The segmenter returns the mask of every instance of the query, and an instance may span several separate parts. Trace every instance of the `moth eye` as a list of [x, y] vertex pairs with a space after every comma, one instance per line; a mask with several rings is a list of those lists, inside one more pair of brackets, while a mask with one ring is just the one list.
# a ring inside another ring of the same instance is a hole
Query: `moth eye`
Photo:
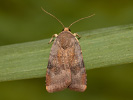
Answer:
[[70, 28], [69, 31], [71, 31]]
[[64, 29], [61, 30], [64, 31]]

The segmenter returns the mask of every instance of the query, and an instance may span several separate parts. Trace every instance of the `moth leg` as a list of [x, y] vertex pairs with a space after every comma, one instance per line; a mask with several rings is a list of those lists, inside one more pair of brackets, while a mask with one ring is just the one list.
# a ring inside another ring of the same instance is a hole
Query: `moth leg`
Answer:
[[76, 37], [77, 35], [79, 40], [81, 37], [76, 33], [72, 34]]
[[59, 36], [56, 34], [54, 34], [50, 40], [48, 44], [50, 44], [52, 42], [53, 38]]
[[72, 34], [76, 37], [77, 35], [80, 39], [81, 37], [76, 33]]

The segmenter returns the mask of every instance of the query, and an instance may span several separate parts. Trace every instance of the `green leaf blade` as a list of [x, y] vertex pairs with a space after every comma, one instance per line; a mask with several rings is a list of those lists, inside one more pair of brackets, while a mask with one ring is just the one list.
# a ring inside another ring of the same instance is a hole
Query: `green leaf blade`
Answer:
[[[79, 41], [82, 51], [85, 64], [86, 70], [97, 68], [124, 64], [133, 63], [133, 45], [132, 47], [133, 41], [133, 24], [129, 24], [131, 25], [118, 26], [107, 28], [100, 29], [89, 31], [85, 31], [78, 34], [82, 37]], [[21, 79], [36, 78], [43, 77], [45, 76], [51, 45], [52, 44], [48, 45], [49, 39], [45, 39], [39, 41], [16, 44], [11, 45], [3, 46], [0, 47], [0, 81], [20, 80]]]

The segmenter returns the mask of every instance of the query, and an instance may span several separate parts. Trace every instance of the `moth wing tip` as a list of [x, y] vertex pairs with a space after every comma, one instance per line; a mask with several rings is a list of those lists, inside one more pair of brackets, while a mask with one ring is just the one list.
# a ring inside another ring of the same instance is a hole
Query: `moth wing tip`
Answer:
[[53, 92], [52, 89], [49, 88], [49, 86], [46, 86], [46, 88], [47, 92], [52, 93]]
[[71, 84], [71, 80], [68, 81], [64, 83], [66, 84], [61, 84], [57, 86], [58, 85], [52, 85], [46, 86], [46, 88], [47, 92], [51, 93], [64, 90], [65, 89]]
[[74, 86], [69, 87], [69, 89], [80, 92], [84, 92], [87, 88], [87, 86], [85, 85], [79, 85], [81, 86], [76, 85]]
[[87, 88], [86, 84], [81, 90], [81, 92], [84, 92]]

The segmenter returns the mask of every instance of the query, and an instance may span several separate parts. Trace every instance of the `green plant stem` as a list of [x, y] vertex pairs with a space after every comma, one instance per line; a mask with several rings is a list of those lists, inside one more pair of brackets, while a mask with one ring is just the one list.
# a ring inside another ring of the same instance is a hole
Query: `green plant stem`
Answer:
[[[107, 28], [106, 28], [99, 29], [88, 31], [77, 33], [82, 37], [79, 41], [80, 44], [82, 49], [86, 70], [102, 67], [112, 66], [116, 65], [132, 63], [133, 61], [133, 24], [129, 24], [131, 25], [118, 26]], [[22, 79], [35, 78], [44, 77], [45, 75], [48, 61], [50, 49], [52, 45], [53, 44], [48, 44], [49, 40], [50, 39], [46, 39], [38, 41], [11, 45], [3, 46], [0, 47], [0, 81], [18, 80]]]

